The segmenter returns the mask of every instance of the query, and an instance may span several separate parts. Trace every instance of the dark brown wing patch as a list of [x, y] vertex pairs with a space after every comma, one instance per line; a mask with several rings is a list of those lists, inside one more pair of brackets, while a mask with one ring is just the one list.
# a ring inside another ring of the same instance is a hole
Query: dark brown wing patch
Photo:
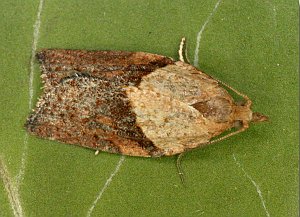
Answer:
[[136, 118], [135, 114], [132, 110], [127, 97], [123, 89], [126, 86], [137, 86], [143, 77], [158, 68], [170, 64], [174, 64], [172, 60], [163, 56], [138, 52], [106, 51], [57, 50], [45, 50], [37, 54], [37, 55], [42, 64], [42, 77], [45, 84], [45, 89], [43, 94], [39, 101], [34, 113], [28, 119], [26, 125], [28, 131], [40, 137], [52, 139], [71, 144], [75, 144], [99, 150], [115, 153], [138, 156], [160, 156], [161, 152], [150, 140], [146, 138], [141, 129], [136, 124]]
[[61, 78], [63, 78], [72, 75], [77, 72], [86, 73], [92, 76], [113, 82], [117, 78], [123, 82], [123, 86], [129, 83], [138, 84], [143, 76], [148, 74], [158, 68], [163, 67], [169, 64], [174, 64], [173, 60], [167, 57], [159, 55], [141, 52], [113, 51], [97, 51], [75, 50], [57, 50], [44, 50], [38, 53], [37, 57], [42, 64], [42, 68], [43, 74], [42, 78], [45, 83], [46, 87], [58, 84]]

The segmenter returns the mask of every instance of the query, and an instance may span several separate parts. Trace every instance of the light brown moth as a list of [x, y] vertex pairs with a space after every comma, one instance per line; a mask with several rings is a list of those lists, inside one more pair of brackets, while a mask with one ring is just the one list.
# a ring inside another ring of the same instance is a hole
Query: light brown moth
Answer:
[[[154, 157], [178, 155], [192, 149], [210, 144], [240, 133], [248, 128], [250, 122], [256, 122], [267, 121], [267, 116], [251, 111], [251, 100], [244, 94], [202, 72], [184, 61], [183, 54], [184, 38], [179, 49], [180, 62], [164, 56], [141, 52], [113, 51], [98, 51], [51, 49], [44, 49], [38, 53], [37, 57], [41, 64], [44, 91], [38, 102], [36, 107], [26, 122], [26, 128], [31, 134], [65, 143], [77, 145], [97, 150], [125, 155], [147, 157]], [[235, 102], [233, 98], [228, 92], [226, 88], [231, 90], [245, 99], [244, 103]], [[242, 127], [220, 138], [214, 139], [218, 135], [235, 127], [238, 123]]]

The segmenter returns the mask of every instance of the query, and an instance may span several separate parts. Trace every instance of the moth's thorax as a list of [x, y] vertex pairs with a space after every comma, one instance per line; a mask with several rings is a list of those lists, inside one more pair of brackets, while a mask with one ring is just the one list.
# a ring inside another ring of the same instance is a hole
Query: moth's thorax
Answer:
[[252, 120], [252, 112], [249, 106], [247, 105], [236, 105], [234, 108], [234, 118], [236, 121], [249, 122]]

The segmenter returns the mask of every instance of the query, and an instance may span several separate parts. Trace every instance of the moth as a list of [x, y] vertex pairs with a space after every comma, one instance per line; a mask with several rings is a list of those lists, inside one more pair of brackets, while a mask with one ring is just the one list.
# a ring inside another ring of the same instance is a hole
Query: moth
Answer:
[[[37, 58], [41, 64], [43, 92], [37, 103], [36, 107], [28, 118], [25, 125], [28, 132], [39, 137], [107, 152], [133, 156], [150, 157], [156, 157], [177, 155], [192, 149], [208, 145], [239, 133], [247, 129], [250, 122], [260, 122], [268, 120], [267, 116], [251, 111], [251, 101], [248, 97], [222, 82], [213, 78], [184, 61], [183, 52], [184, 38], [180, 44], [179, 55], [181, 60], [177, 61], [165, 56], [143, 52], [70, 50], [60, 49], [44, 49], [37, 53]], [[244, 103], [236, 102], [228, 92], [228, 88], [244, 98]], [[240, 128], [220, 138], [214, 139], [220, 134], [233, 128], [239, 124]]]

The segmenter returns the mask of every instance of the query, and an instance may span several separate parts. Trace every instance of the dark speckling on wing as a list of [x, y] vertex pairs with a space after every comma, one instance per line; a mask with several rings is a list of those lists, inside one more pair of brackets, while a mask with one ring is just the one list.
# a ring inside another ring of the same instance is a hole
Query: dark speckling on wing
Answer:
[[146, 138], [141, 129], [135, 123], [136, 117], [132, 110], [123, 88], [125, 86], [137, 86], [140, 82], [142, 77], [161, 67], [174, 63], [173, 60], [164, 56], [140, 52], [106, 51], [64, 50], [43, 50], [36, 55], [41, 64], [42, 73], [42, 77], [44, 84], [44, 93], [41, 97], [34, 112], [28, 119], [26, 125], [29, 132], [43, 138], [47, 138], [71, 144], [77, 144], [82, 146], [104, 151], [129, 155], [144, 156], [160, 156], [161, 152], [150, 140]]

